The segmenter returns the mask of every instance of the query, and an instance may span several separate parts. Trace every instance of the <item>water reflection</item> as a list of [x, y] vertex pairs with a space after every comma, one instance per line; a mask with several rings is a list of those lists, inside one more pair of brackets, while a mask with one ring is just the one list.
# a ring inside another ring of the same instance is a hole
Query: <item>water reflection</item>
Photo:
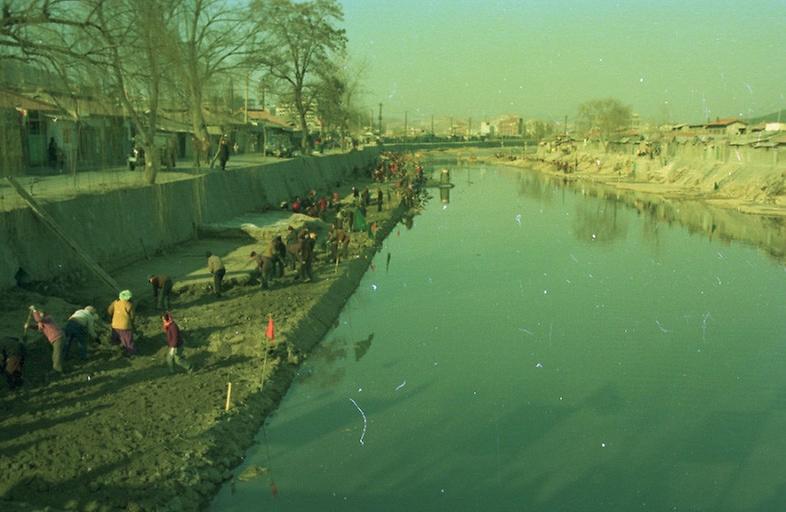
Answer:
[[545, 204], [550, 204], [554, 201], [557, 191], [561, 186], [561, 180], [553, 177], [531, 172], [521, 172], [519, 175], [518, 194], [523, 197], [527, 197], [539, 200]]
[[523, 170], [518, 173], [518, 195], [539, 200], [544, 205], [551, 204], [560, 198], [564, 204], [564, 194], [579, 194], [584, 197], [597, 199], [600, 203], [582, 202], [575, 212], [577, 217], [574, 227], [574, 232], [579, 240], [592, 240], [591, 235], [595, 233], [597, 242], [602, 232], [606, 241], [624, 238], [629, 233], [627, 224], [620, 224], [616, 208], [620, 205], [634, 209], [645, 220], [642, 224], [642, 237], [656, 247], [660, 245], [660, 226], [678, 223], [686, 227], [689, 233], [728, 243], [735, 240], [751, 243], [763, 248], [771, 255], [782, 261], [786, 255], [786, 225], [783, 218], [744, 214], [729, 208], [714, 207], [704, 201], [685, 199], [676, 200], [632, 190], [622, 190], [606, 185], [576, 180], [565, 177], [547, 175], [534, 171]]
[[573, 223], [573, 233], [579, 241], [595, 243], [607, 243], [623, 239], [627, 236], [628, 226], [626, 222], [618, 217], [618, 204], [614, 202], [596, 202], [577, 202]]
[[[366, 338], [353, 342], [344, 337], [336, 337], [317, 346], [311, 353], [308, 364], [303, 366], [298, 372], [298, 379], [301, 383], [321, 387], [332, 387], [338, 385], [343, 379], [346, 373], [346, 368], [344, 364], [350, 353], [354, 353], [355, 362], [360, 361], [367, 353], [371, 347], [374, 337], [373, 331]], [[314, 371], [314, 367], [320, 367], [319, 373]]]
[[[345, 367], [337, 365], [346, 358], [348, 351], [347, 347], [348, 341], [344, 338], [336, 338], [320, 345], [312, 351], [309, 362], [298, 371], [297, 377], [300, 382], [307, 385], [312, 385], [316, 387], [333, 387], [339, 384], [344, 378], [346, 371]], [[317, 365], [321, 369], [317, 372], [313, 371]]]
[[449, 204], [450, 200], [450, 187], [440, 187], [440, 199], [442, 204]]
[[371, 346], [372, 341], [374, 337], [374, 333], [371, 333], [366, 339], [358, 341], [354, 345], [355, 361], [359, 361], [367, 352]]

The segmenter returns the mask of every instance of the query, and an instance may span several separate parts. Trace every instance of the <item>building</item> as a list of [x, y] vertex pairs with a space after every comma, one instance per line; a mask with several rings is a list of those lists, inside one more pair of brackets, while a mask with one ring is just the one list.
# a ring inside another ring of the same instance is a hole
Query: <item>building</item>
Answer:
[[499, 119], [496, 124], [496, 129], [497, 135], [505, 137], [520, 137], [523, 133], [523, 119], [518, 116], [505, 116]]
[[495, 135], [495, 129], [494, 125], [487, 121], [483, 121], [480, 123], [479, 134], [482, 137], [491, 137]]
[[[23, 169], [27, 173], [45, 173], [55, 171], [63, 172], [119, 165], [124, 165], [130, 150], [130, 122], [116, 106], [85, 97], [74, 97], [36, 91], [30, 93], [2, 90], [0, 94], [0, 108], [17, 111], [18, 119], [15, 127], [10, 124], [10, 116], [4, 122], [5, 137], [19, 138], [21, 146], [21, 163], [8, 164], [15, 174]], [[4, 146], [0, 151], [15, 155], [20, 150]], [[52, 156], [49, 150], [52, 142], [54, 151]], [[12, 137], [14, 130], [19, 134]]]
[[708, 133], [713, 134], [737, 135], [745, 133], [747, 125], [748, 124], [735, 118], [727, 118], [723, 119], [717, 119], [706, 124], [705, 128]]
[[764, 127], [764, 131], [771, 132], [775, 132], [786, 131], [786, 123], [780, 122], [767, 122]]
[[[300, 129], [300, 122], [299, 115], [293, 103], [283, 103], [275, 107], [275, 116], [284, 120]], [[322, 124], [316, 113], [317, 107], [316, 100], [313, 100], [311, 105], [306, 114], [306, 124], [310, 133], [313, 133], [321, 131]]]
[[272, 114], [268, 111], [261, 109], [248, 109], [248, 116], [249, 122], [262, 128], [262, 132], [252, 144], [252, 150], [256, 152], [262, 152], [269, 153], [273, 151], [280, 151], [283, 149], [290, 149], [296, 146], [293, 137], [295, 132], [299, 132], [299, 128], [293, 126], [285, 120]]

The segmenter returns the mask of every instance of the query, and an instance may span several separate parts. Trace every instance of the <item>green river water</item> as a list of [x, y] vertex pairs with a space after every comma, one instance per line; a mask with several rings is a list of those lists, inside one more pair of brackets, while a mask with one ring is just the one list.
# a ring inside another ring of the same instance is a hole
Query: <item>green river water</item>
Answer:
[[581, 194], [581, 185], [566, 185], [532, 172], [491, 166], [454, 169], [449, 203], [440, 202], [439, 190], [411, 229], [394, 230], [333, 329], [311, 357], [237, 473], [252, 464], [271, 469], [279, 494], [272, 497], [268, 475], [224, 486], [211, 510], [360, 511], [474, 510], [479, 511], [737, 511], [786, 509], [786, 319], [784, 313], [785, 268], [759, 249], [697, 235], [678, 225], [656, 224], [623, 204]]

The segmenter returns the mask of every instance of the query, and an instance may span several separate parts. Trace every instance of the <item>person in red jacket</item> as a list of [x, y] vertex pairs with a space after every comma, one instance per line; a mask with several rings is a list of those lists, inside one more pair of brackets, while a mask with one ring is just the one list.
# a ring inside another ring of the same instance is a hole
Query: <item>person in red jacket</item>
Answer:
[[168, 348], [166, 359], [167, 365], [171, 373], [175, 372], [175, 365], [179, 366], [189, 373], [192, 372], [191, 364], [185, 359], [183, 346], [184, 342], [181, 331], [169, 312], [162, 314], [163, 327], [166, 337]]
[[62, 363], [63, 355], [63, 343], [64, 335], [60, 328], [54, 321], [50, 315], [43, 311], [38, 310], [32, 304], [29, 308], [36, 326], [50, 344], [52, 348], [52, 369], [59, 374], [63, 374], [63, 367]]

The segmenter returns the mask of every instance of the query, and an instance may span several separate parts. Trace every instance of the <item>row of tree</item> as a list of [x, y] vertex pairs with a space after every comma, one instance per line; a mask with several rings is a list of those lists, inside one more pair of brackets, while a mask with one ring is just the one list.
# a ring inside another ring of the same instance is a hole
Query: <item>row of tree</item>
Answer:
[[[344, 30], [338, 27], [343, 18], [343, 12], [336, 0], [149, 0], [5, 0], [0, 21], [0, 59], [18, 59], [45, 69], [59, 77], [61, 86], [76, 96], [90, 91], [94, 97], [107, 99], [123, 109], [135, 127], [138, 140], [147, 153], [145, 174], [148, 181], [154, 183], [159, 164], [155, 136], [158, 118], [165, 109], [188, 108], [195, 137], [195, 153], [205, 161], [209, 159], [210, 147], [204, 108], [206, 95], [221, 84], [234, 79], [261, 81], [284, 102], [291, 104], [297, 115], [302, 135], [301, 146], [306, 151], [308, 142], [307, 113], [317, 107], [322, 119], [339, 132], [347, 129], [354, 110], [352, 102], [358, 87], [357, 78], [349, 70], [345, 51], [347, 40]], [[78, 122], [79, 111], [72, 114]]]

